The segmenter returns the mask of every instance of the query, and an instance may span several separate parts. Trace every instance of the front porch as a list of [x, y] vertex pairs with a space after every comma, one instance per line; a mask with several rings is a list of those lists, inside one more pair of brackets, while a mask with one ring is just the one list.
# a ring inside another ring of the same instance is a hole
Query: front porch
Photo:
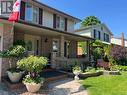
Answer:
[[[49, 60], [49, 64], [48, 64], [51, 68], [58, 69], [65, 69], [69, 68], [70, 65], [74, 63], [75, 59], [76, 60], [80, 63], [78, 64], [84, 64], [89, 62], [89, 44], [92, 39], [90, 38], [77, 35], [70, 33], [57, 30], [49, 28], [46, 28], [41, 26], [37, 26], [33, 24], [32, 25], [28, 23], [27, 24], [19, 23], [15, 23], [14, 32], [14, 42], [18, 40], [24, 40], [26, 42], [27, 46], [28, 53], [31, 54], [40, 56], [44, 56], [48, 58]], [[85, 56], [79, 58], [77, 53], [78, 43], [79, 42], [85, 42], [87, 43], [85, 47], [87, 51]], [[22, 28], [23, 27], [25, 28]]]
[[[39, 56], [44, 56], [48, 58], [49, 59], [49, 63], [48, 66], [55, 69], [65, 69], [65, 70], [70, 67], [71, 64], [77, 59], [80, 64], [87, 63], [89, 60], [89, 43], [94, 39], [88, 38], [90, 37], [85, 37], [71, 33], [54, 29], [46, 27], [31, 23], [27, 22], [20, 21], [15, 23], [14, 26], [10, 21], [9, 23], [6, 19], [4, 20], [5, 19], [1, 20], [1, 24], [0, 28], [1, 30], [0, 34], [1, 38], [0, 41], [0, 45], [1, 51], [8, 49], [9, 47], [13, 45], [13, 43], [17, 41], [18, 40], [23, 40], [25, 41], [27, 46], [26, 47], [28, 51], [28, 54], [31, 55], [31, 54]], [[0, 79], [2, 75], [3, 76], [6, 76], [6, 72], [9, 67], [8, 60], [9, 59], [4, 58], [0, 58]], [[85, 42], [87, 43], [86, 47], [85, 47], [87, 51], [85, 56], [81, 57], [78, 56], [77, 51], [78, 42]]]

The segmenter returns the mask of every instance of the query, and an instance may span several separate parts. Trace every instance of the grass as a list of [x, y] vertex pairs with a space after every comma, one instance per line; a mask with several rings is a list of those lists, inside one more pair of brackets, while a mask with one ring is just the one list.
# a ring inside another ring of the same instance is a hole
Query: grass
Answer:
[[82, 81], [82, 83], [87, 90], [88, 90], [88, 94], [91, 95], [127, 95], [127, 72], [123, 72], [125, 73], [122, 73], [122, 75], [110, 76], [102, 76], [104, 75], [97, 77], [88, 78]]

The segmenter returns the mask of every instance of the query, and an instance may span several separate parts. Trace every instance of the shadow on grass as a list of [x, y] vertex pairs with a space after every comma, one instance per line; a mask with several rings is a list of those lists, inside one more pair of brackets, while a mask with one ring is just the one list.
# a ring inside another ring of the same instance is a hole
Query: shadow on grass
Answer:
[[85, 85], [84, 83], [83, 87], [86, 89], [89, 89], [87, 88], [92, 87], [92, 85]]

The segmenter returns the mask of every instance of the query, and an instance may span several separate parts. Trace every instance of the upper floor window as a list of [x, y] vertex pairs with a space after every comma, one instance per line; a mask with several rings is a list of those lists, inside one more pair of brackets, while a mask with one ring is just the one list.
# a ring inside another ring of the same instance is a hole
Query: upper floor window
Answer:
[[109, 35], [105, 33], [104, 34], [104, 41], [109, 42]]
[[39, 9], [30, 5], [28, 2], [26, 5], [25, 18], [26, 21], [30, 21], [36, 23], [38, 23], [39, 19]]
[[26, 5], [25, 18], [25, 20], [30, 21], [32, 21], [32, 7], [28, 2]]
[[95, 39], [99, 39], [100, 41], [101, 37], [101, 32], [96, 30], [95, 28], [93, 32], [94, 33], [94, 37]]
[[58, 15], [56, 18], [56, 28], [60, 28], [60, 17]]
[[33, 8], [33, 22], [38, 23], [39, 19], [39, 9], [34, 7]]
[[58, 16], [56, 16], [56, 28], [62, 30], [66, 29], [65, 28], [65, 18]]
[[65, 27], [65, 18], [63, 18], [61, 17], [60, 23], [60, 27], [63, 31]]

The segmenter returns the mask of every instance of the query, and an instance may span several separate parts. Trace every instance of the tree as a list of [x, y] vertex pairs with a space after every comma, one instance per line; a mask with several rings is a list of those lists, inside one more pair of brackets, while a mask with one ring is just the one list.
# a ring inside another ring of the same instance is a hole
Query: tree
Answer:
[[84, 27], [95, 25], [101, 24], [101, 22], [97, 17], [93, 16], [89, 16], [87, 17], [83, 20], [81, 24], [81, 28]]

